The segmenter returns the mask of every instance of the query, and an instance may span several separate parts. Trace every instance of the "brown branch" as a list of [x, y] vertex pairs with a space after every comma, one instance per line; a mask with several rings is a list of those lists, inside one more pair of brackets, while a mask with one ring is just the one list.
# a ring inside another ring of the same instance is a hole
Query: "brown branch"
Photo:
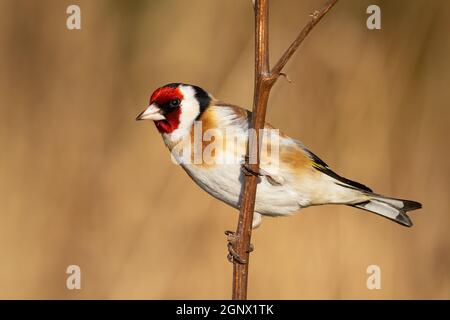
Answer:
[[[259, 172], [259, 133], [260, 129], [264, 128], [266, 111], [271, 88], [279, 77], [283, 68], [303, 41], [308, 34], [338, 0], [332, 0], [327, 2], [323, 9], [314, 13], [311, 19], [288, 49], [286, 51], [272, 70], [270, 72], [269, 59], [269, 40], [268, 19], [269, 11], [268, 4], [269, 0], [255, 0], [255, 81], [252, 120], [252, 127], [255, 131], [257, 139], [257, 159], [256, 163], [248, 163], [249, 148], [247, 148], [246, 166], [253, 172]], [[251, 234], [251, 229], [254, 211], [258, 177], [255, 175], [246, 175], [244, 180], [243, 189], [243, 196], [240, 207], [239, 219], [235, 236], [236, 241], [233, 245], [233, 249], [239, 256], [244, 263], [233, 259], [233, 288], [232, 299], [242, 300], [247, 299], [248, 268]]]

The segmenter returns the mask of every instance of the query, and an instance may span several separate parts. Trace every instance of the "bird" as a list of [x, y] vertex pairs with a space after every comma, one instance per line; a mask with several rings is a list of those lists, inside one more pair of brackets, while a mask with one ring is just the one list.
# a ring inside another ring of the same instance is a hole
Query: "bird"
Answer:
[[[255, 144], [248, 138], [251, 131], [251, 111], [232, 104], [222, 102], [198, 86], [184, 83], [170, 83], [156, 89], [151, 95], [148, 104], [135, 120], [152, 120], [171, 153], [173, 161], [181, 166], [195, 183], [207, 193], [233, 207], [239, 209], [242, 193], [243, 180], [246, 174], [252, 173], [246, 163], [246, 156], [248, 147]], [[261, 224], [263, 216], [277, 217], [295, 214], [302, 208], [326, 204], [345, 205], [371, 212], [407, 227], [414, 225], [406, 212], [423, 207], [419, 202], [385, 196], [374, 192], [367, 186], [343, 177], [335, 172], [322, 160], [297, 140], [266, 123], [262, 137], [261, 152], [255, 206], [252, 224], [252, 229], [256, 229]]]

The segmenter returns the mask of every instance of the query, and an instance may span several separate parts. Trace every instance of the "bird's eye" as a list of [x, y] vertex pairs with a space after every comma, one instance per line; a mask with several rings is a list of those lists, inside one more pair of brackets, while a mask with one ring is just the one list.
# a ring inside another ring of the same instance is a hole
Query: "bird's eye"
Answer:
[[178, 99], [174, 99], [170, 101], [170, 106], [172, 107], [176, 107], [180, 105], [181, 101]]

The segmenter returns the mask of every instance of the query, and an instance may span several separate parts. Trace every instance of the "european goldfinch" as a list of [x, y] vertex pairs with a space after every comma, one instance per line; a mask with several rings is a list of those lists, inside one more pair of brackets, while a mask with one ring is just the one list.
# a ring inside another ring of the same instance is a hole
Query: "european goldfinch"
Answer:
[[[207, 92], [198, 86], [179, 83], [172, 83], [156, 89], [151, 96], [148, 107], [138, 115], [137, 120], [153, 120], [165, 143], [172, 153], [173, 158], [200, 187], [211, 195], [235, 208], [239, 208], [244, 173], [242, 169], [245, 159], [251, 116], [251, 112], [236, 106], [220, 102]], [[421, 208], [421, 204], [414, 201], [391, 198], [377, 194], [364, 185], [345, 178], [332, 171], [328, 165], [305, 147], [302, 143], [286, 135], [266, 124], [265, 129], [270, 133], [262, 135], [262, 149], [271, 150], [270, 154], [261, 153], [260, 166], [260, 179], [257, 189], [254, 218], [252, 228], [258, 227], [262, 221], [261, 216], [282, 216], [296, 213], [299, 209], [314, 205], [333, 204], [343, 204], [372, 212], [396, 222], [404, 226], [411, 227], [412, 223], [406, 212]], [[200, 132], [201, 143], [191, 143]], [[209, 152], [209, 159], [201, 158]], [[234, 143], [237, 136], [241, 143]], [[195, 152], [200, 153], [200, 159]]]

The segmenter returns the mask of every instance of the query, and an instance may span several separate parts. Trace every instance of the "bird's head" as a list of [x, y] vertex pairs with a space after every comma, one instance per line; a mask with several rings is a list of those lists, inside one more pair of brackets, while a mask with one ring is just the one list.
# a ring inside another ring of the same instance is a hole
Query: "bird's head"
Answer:
[[199, 87], [192, 85], [177, 83], [171, 83], [156, 89], [152, 94], [150, 98], [148, 107], [137, 116], [136, 120], [153, 120], [158, 130], [162, 133], [169, 134], [178, 129], [187, 129], [191, 127], [196, 119], [198, 119], [202, 112], [210, 105], [212, 98], [206, 91]]

